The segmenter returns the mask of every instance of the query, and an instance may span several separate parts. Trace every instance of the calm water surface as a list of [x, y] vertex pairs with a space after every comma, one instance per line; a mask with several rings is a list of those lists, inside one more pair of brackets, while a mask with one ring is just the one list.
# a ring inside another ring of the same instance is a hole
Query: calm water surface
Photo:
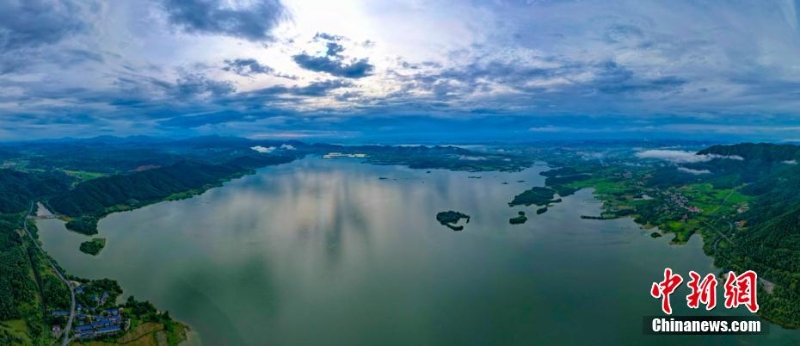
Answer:
[[[597, 215], [601, 206], [586, 189], [538, 216], [533, 208], [509, 208], [507, 204], [517, 192], [543, 184], [542, 165], [517, 173], [469, 173], [368, 165], [349, 160], [325, 160], [312, 158], [268, 168], [188, 200], [161, 203], [130, 212], [113, 214], [99, 222], [100, 236], [108, 238], [108, 245], [97, 258], [79, 253], [78, 246], [86, 237], [66, 231], [59, 220], [37, 221], [45, 247], [71, 274], [91, 278], [117, 279], [128, 294], [150, 301], [191, 326], [196, 333], [192, 341], [206, 345], [590, 345], [695, 344], [716, 345], [800, 345], [800, 332], [783, 330], [774, 325], [768, 336], [732, 337], [656, 337], [642, 335], [642, 315], [661, 315], [659, 302], [648, 295], [651, 283], [659, 279], [667, 265], [686, 277], [689, 271], [718, 272], [701, 250], [702, 239], [695, 237], [685, 246], [670, 246], [668, 237], [653, 239], [629, 219], [605, 221], [579, 219], [581, 214]], [[436, 223], [435, 213], [453, 209], [473, 216], [462, 232], [452, 231]], [[683, 297], [688, 293], [685, 286], [672, 297], [676, 316], [688, 314]], [[525, 225], [509, 225], [508, 219], [524, 209], [530, 217]], [[717, 308], [715, 314], [748, 314]]]

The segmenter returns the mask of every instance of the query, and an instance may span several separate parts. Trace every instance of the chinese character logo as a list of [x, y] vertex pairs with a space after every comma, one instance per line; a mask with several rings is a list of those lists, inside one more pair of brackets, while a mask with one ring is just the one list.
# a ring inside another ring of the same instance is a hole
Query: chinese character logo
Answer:
[[753, 270], [749, 270], [737, 276], [734, 272], [729, 272], [724, 286], [725, 290], [725, 307], [729, 309], [744, 305], [750, 311], [754, 313], [758, 311], [759, 307], [757, 301], [757, 289], [756, 285], [757, 281], [757, 275]]
[[664, 272], [664, 281], [657, 283], [653, 283], [651, 290], [651, 295], [655, 298], [662, 298], [662, 310], [667, 314], [672, 314], [672, 309], [670, 303], [670, 296], [683, 280], [682, 276], [675, 274], [674, 276], [670, 268], [666, 268]]
[[[756, 313], [759, 308], [757, 301], [757, 274], [751, 269], [737, 276], [734, 272], [728, 272], [724, 287], [725, 308], [730, 309], [743, 305], [752, 313]], [[691, 291], [686, 297], [688, 308], [698, 309], [702, 303], [707, 311], [716, 308], [716, 292], [718, 281], [714, 274], [708, 274], [703, 277], [695, 271], [689, 271], [690, 279], [687, 284]], [[670, 268], [665, 268], [663, 281], [653, 283], [650, 292], [651, 296], [657, 299], [661, 299], [663, 312], [669, 315], [673, 314], [670, 300], [670, 296], [680, 285], [684, 281], [680, 274], [674, 274]]]
[[706, 305], [706, 310], [712, 310], [716, 305], [716, 288], [718, 283], [716, 277], [712, 274], [708, 274], [700, 281], [701, 275], [693, 271], [690, 271], [690, 275], [691, 279], [688, 283], [689, 288], [691, 289], [691, 293], [687, 297], [687, 306], [696, 310], [701, 302]]

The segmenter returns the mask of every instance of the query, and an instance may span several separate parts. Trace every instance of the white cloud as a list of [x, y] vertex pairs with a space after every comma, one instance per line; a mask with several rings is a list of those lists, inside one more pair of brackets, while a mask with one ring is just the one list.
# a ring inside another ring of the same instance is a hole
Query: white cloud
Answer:
[[678, 167], [678, 169], [679, 171], [695, 175], [708, 174], [712, 173], [711, 172], [710, 170], [706, 169], [699, 170], [687, 168], [685, 167]]
[[797, 165], [797, 160], [785, 160], [787, 161], [782, 161], [782, 163], [792, 165]]
[[280, 147], [280, 149], [285, 150], [296, 150], [296, 148], [292, 145], [286, 144], [282, 144]]
[[271, 153], [276, 150], [276, 147], [253, 146], [253, 147], [249, 148], [260, 153], [262, 153], [266, 154]]
[[484, 157], [473, 156], [463, 155], [459, 155], [458, 158], [459, 160], [474, 161], [481, 161], [487, 159]]
[[637, 157], [645, 159], [658, 159], [668, 161], [674, 163], [689, 163], [706, 162], [715, 159], [720, 159], [743, 160], [743, 158], [739, 156], [726, 156], [710, 154], [699, 155], [693, 152], [688, 151], [670, 150], [648, 150], [636, 153]]

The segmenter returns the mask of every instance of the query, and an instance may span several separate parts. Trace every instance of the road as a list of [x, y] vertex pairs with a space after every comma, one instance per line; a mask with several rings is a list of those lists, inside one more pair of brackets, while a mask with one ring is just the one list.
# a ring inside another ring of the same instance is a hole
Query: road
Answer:
[[34, 204], [31, 202], [31, 206], [24, 219], [24, 230], [32, 242], [41, 253], [45, 259], [52, 268], [62, 282], [66, 284], [70, 291], [71, 297], [71, 304], [70, 313], [67, 324], [64, 330], [64, 337], [62, 342], [62, 346], [68, 346], [70, 339], [70, 333], [75, 313], [75, 306], [76, 306], [74, 289], [72, 285], [61, 272], [55, 264], [47, 255], [43, 249], [40, 246], [38, 242], [32, 235], [28, 229], [28, 219], [32, 213]]

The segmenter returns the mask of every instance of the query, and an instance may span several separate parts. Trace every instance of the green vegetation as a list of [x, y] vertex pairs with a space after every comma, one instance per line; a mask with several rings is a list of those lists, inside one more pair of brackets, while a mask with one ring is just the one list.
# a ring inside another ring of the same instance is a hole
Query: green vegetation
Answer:
[[555, 202], [554, 198], [555, 192], [553, 189], [546, 187], [534, 187], [514, 197], [512, 201], [508, 205], [512, 207], [521, 205], [528, 206], [532, 205], [543, 206]]
[[443, 225], [455, 231], [459, 231], [463, 230], [464, 226], [462, 225], [457, 225], [461, 219], [466, 219], [466, 223], [469, 223], [470, 219], [469, 215], [459, 212], [450, 210], [452, 211], [439, 212], [436, 216], [437, 221]]
[[543, 213], [547, 212], [548, 208], [546, 206], [541, 208], [540, 208], [536, 210], [537, 215], [543, 214]]
[[82, 182], [69, 191], [57, 195], [49, 200], [49, 204], [56, 212], [73, 217], [66, 226], [72, 230], [89, 235], [97, 234], [97, 220], [112, 212], [135, 209], [142, 206], [166, 200], [188, 198], [228, 180], [249, 173], [254, 169], [263, 166], [291, 162], [294, 157], [270, 156], [244, 156], [222, 164], [207, 164], [198, 162], [182, 161], [174, 165], [146, 170], [124, 175], [113, 175]]
[[69, 170], [63, 170], [64, 173], [70, 176], [75, 178], [79, 181], [85, 181], [94, 179], [108, 175], [104, 173], [92, 172], [83, 171]]
[[163, 325], [163, 329], [167, 334], [167, 343], [170, 345], [176, 345], [185, 340], [187, 327], [173, 320], [168, 312], [159, 312], [151, 302], [147, 301], [137, 301], [131, 295], [123, 306], [125, 312], [131, 319], [133, 326], [150, 323], [160, 324]]
[[30, 202], [37, 196], [46, 196], [55, 194], [68, 190], [71, 179], [63, 173], [54, 172], [50, 173], [32, 173], [24, 172], [8, 169], [0, 169], [0, 207], [0, 213], [14, 213], [26, 210], [30, 206]]
[[468, 171], [472, 172], [489, 171], [519, 171], [528, 167], [533, 164], [533, 160], [528, 156], [493, 153], [479, 152], [451, 146], [355, 146], [349, 147], [334, 145], [323, 145], [319, 144], [314, 146], [316, 150], [320, 150], [324, 152], [338, 152], [346, 154], [366, 154], [364, 161], [372, 164], [385, 165], [402, 165], [417, 169], [446, 169], [456, 171]]
[[[535, 187], [516, 196], [509, 205], [538, 205], [537, 213], [543, 213], [551, 203], [559, 203], [554, 194], [564, 197], [584, 188], [591, 188], [604, 205], [599, 215], [581, 216], [588, 219], [631, 217], [643, 227], [653, 229], [651, 237], [671, 234], [673, 244], [686, 243], [695, 233], [704, 236], [704, 250], [722, 270], [754, 270], [769, 283], [770, 291], [760, 288], [761, 316], [787, 327], [800, 327], [800, 240], [800, 164], [799, 146], [749, 143], [705, 148], [698, 153], [724, 157], [678, 166], [706, 174], [691, 174], [671, 164], [637, 159], [632, 155], [630, 143], [604, 144], [601, 160], [584, 154], [591, 144], [510, 146], [502, 151], [476, 151], [446, 146], [387, 147], [381, 146], [344, 147], [335, 145], [291, 143], [295, 149], [276, 155], [261, 155], [248, 148], [257, 145], [279, 147], [281, 143], [261, 142], [235, 138], [211, 137], [176, 141], [111, 139], [105, 138], [65, 143], [3, 144], [0, 154], [0, 284], [0, 344], [51, 344], [47, 323], [55, 322], [44, 312], [69, 305], [68, 294], [35, 246], [21, 232], [23, 216], [32, 201], [43, 201], [53, 211], [69, 217], [68, 228], [87, 234], [96, 234], [98, 220], [109, 213], [136, 208], [163, 200], [187, 198], [263, 166], [287, 162], [304, 155], [334, 152], [367, 154], [363, 161], [376, 164], [403, 165], [420, 169], [438, 168], [465, 171], [517, 171], [533, 164], [534, 158], [562, 168], [543, 172], [546, 187]], [[161, 326], [170, 332], [170, 342], [180, 339], [182, 327], [148, 303], [128, 302], [134, 314], [134, 326]], [[470, 218], [461, 212], [450, 211], [437, 214], [437, 221], [454, 230], [462, 230], [461, 220]], [[110, 291], [117, 297], [123, 292], [108, 282], [101, 283], [71, 278], [82, 282], [92, 292]], [[93, 303], [82, 296], [77, 298], [87, 306]], [[669, 146], [654, 141], [649, 147]], [[36, 237], [36, 226], [31, 222], [31, 233]], [[511, 220], [521, 221], [520, 214]]]
[[104, 247], [106, 243], [106, 238], [94, 238], [93, 240], [87, 241], [81, 243], [79, 248], [81, 252], [95, 256], [100, 253], [100, 252]]
[[[42, 255], [20, 231], [26, 211], [10, 214], [0, 214], [0, 344], [48, 344], [50, 337], [44, 322], [43, 309], [49, 307], [62, 307], [65, 303], [69, 306], [69, 294], [63, 295], [66, 286], [56, 277]], [[36, 233], [35, 225], [29, 224], [32, 235]]]
[[799, 146], [764, 144], [739, 144], [730, 146], [714, 146], [700, 151], [699, 154], [711, 154], [726, 157], [682, 166], [699, 171], [708, 170], [712, 174], [692, 174], [680, 171], [675, 166], [655, 165], [593, 165], [577, 161], [574, 170], [591, 174], [590, 178], [566, 183], [571, 188], [594, 188], [595, 195], [603, 202], [603, 211], [599, 217], [582, 216], [586, 218], [605, 219], [630, 216], [639, 224], [647, 228], [655, 227], [662, 231], [649, 234], [654, 238], [662, 236], [661, 232], [674, 234], [673, 243], [683, 244], [695, 233], [703, 235], [705, 252], [714, 257], [715, 265], [722, 268], [721, 272], [755, 270], [764, 281], [759, 287], [759, 315], [785, 327], [800, 328], [800, 251], [800, 224], [797, 217], [800, 213], [800, 168], [796, 163], [800, 150]]
[[510, 224], [514, 225], [519, 224], [524, 224], [527, 220], [527, 218], [524, 211], [519, 211], [517, 216], [516, 217], [512, 217], [509, 221]]
[[97, 229], [97, 225], [100, 220], [95, 216], [83, 216], [79, 217], [73, 218], [66, 222], [65, 227], [70, 230], [87, 235], [94, 235], [98, 233]]
[[[51, 324], [65, 325], [65, 317], [50, 315], [52, 310], [68, 310], [70, 306], [69, 288], [55, 275], [46, 254], [41, 253], [22, 230], [24, 217], [33, 201], [42, 201], [53, 211], [67, 215], [67, 228], [87, 234], [95, 234], [98, 220], [107, 213], [134, 208], [166, 199], [185, 198], [264, 166], [288, 162], [308, 152], [285, 152], [273, 155], [262, 155], [251, 150], [252, 141], [241, 139], [207, 138], [155, 143], [106, 138], [56, 143], [2, 143], [0, 151], [0, 244], [0, 344], [47, 345], [56, 343], [49, 332]], [[86, 280], [70, 276], [70, 280], [81, 282], [85, 293], [76, 295], [76, 299], [86, 308], [114, 308], [117, 297], [122, 294], [121, 288], [112, 280]], [[175, 344], [185, 339], [186, 327], [172, 320], [168, 314], [155, 312], [135, 316], [133, 324], [147, 323], [161, 327], [168, 343]], [[82, 250], [96, 253], [102, 246], [102, 239], [95, 239], [82, 245]], [[101, 296], [103, 292], [108, 292], [108, 299], [102, 305], [90, 297]], [[28, 222], [28, 228], [34, 238], [38, 237], [35, 222]], [[117, 336], [102, 339], [113, 342]]]

